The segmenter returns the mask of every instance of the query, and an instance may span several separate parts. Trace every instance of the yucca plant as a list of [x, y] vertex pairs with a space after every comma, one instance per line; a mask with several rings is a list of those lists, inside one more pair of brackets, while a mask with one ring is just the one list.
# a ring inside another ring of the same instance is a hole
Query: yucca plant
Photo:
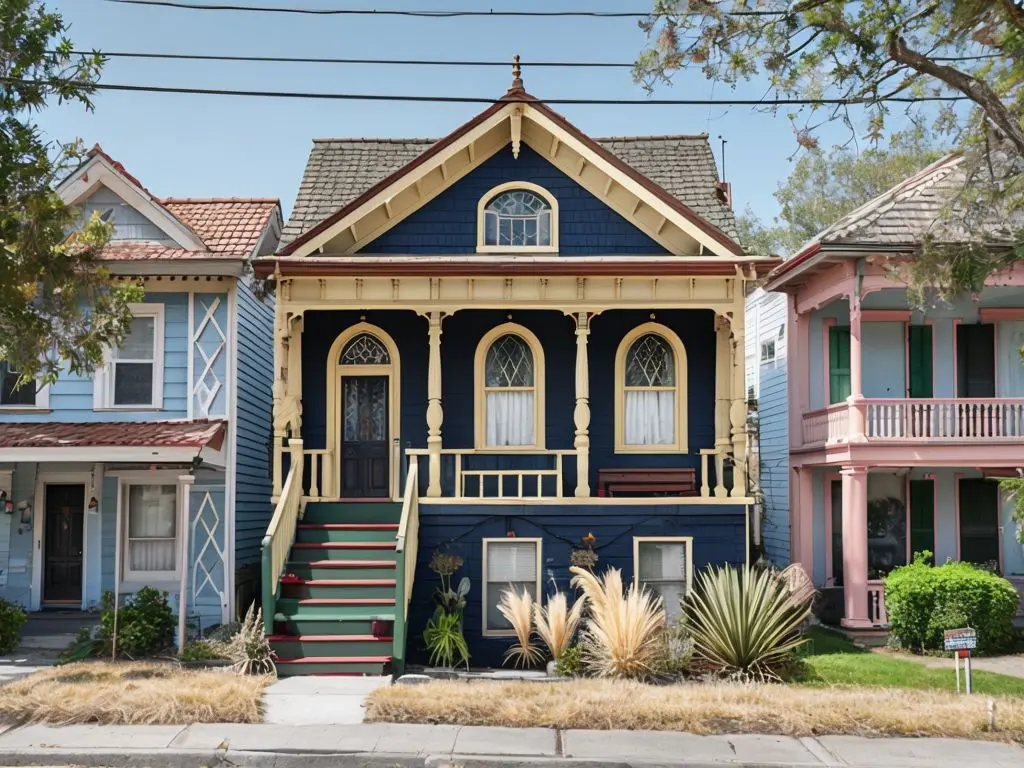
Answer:
[[724, 674], [748, 680], [767, 681], [780, 679], [779, 673], [789, 660], [793, 652], [804, 643], [799, 630], [809, 615], [813, 594], [801, 589], [792, 591], [785, 580], [772, 571], [754, 569], [748, 566], [737, 569], [727, 565], [722, 568], [712, 567], [698, 577], [695, 589], [686, 601], [687, 618], [696, 653]]
[[661, 598], [642, 588], [635, 582], [624, 592], [620, 569], [608, 568], [601, 578], [582, 568], [573, 566], [569, 569], [574, 575], [572, 583], [583, 592], [589, 611], [582, 630], [583, 659], [586, 666], [599, 676], [621, 678], [646, 678], [654, 672], [662, 651], [662, 633], [666, 622]]
[[578, 599], [570, 610], [567, 597], [562, 591], [557, 591], [548, 598], [546, 606], [534, 605], [534, 619], [537, 634], [547, 647], [552, 658], [555, 662], [559, 661], [564, 651], [571, 643], [582, 617], [585, 604], [585, 598]]
[[245, 675], [253, 674], [266, 675], [275, 674], [276, 670], [274, 662], [276, 656], [265, 633], [261, 607], [257, 608], [254, 602], [250, 607], [238, 631], [223, 647], [225, 654], [232, 663], [231, 667], [235, 672]]
[[517, 643], [511, 646], [505, 653], [505, 662], [512, 660], [516, 666], [526, 667], [535, 665], [543, 660], [543, 653], [532, 641], [533, 623], [533, 598], [525, 588], [520, 592], [510, 587], [503, 592], [497, 607], [500, 613], [510, 622], [517, 638]]
[[429, 653], [430, 664], [434, 666], [454, 667], [457, 662], [465, 664], [468, 670], [470, 655], [469, 650], [462, 631], [462, 615], [447, 613], [438, 606], [433, 616], [428, 622], [423, 634], [425, 644]]

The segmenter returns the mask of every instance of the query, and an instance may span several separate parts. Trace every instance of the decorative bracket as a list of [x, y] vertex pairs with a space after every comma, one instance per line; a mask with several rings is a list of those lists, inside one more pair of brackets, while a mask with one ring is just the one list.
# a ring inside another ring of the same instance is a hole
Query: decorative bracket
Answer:
[[520, 104], [511, 109], [510, 118], [511, 138], [513, 157], [517, 160], [519, 155], [521, 146], [521, 137], [523, 108]]

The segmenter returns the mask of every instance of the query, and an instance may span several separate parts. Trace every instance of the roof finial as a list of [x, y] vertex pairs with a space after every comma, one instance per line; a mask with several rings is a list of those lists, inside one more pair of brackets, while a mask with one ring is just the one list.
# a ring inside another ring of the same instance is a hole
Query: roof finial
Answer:
[[510, 90], [524, 90], [524, 85], [521, 76], [520, 55], [516, 53], [513, 57], [513, 65], [512, 69], [513, 77], [512, 85]]

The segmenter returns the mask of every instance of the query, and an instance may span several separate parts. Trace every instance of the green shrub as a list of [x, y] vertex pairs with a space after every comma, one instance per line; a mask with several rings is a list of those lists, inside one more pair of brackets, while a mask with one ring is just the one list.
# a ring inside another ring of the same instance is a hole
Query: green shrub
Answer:
[[943, 632], [948, 629], [971, 627], [978, 631], [978, 653], [989, 654], [1009, 650], [1015, 642], [1013, 619], [1018, 609], [1020, 599], [1015, 589], [1007, 580], [984, 569], [962, 562], [954, 562], [935, 567], [926, 564], [926, 557], [918, 557], [913, 564], [895, 569], [885, 580], [885, 599], [889, 620], [891, 636], [900, 647], [919, 652], [943, 650]]
[[[116, 614], [116, 651], [118, 655], [133, 658], [149, 656], [169, 648], [173, 641], [175, 618], [167, 601], [168, 594], [149, 587], [143, 587], [125, 601]], [[103, 595], [100, 627], [97, 637], [103, 641], [102, 653], [109, 654], [113, 641], [115, 626], [114, 597], [108, 592]]]
[[24, 609], [19, 605], [0, 599], [0, 654], [7, 654], [15, 650], [20, 642], [20, 630], [28, 618]]
[[582, 649], [579, 645], [573, 645], [564, 649], [556, 663], [556, 673], [563, 676], [570, 677], [580, 676], [583, 672]]
[[200, 640], [188, 644], [183, 650], [181, 657], [182, 661], [189, 662], [227, 659], [227, 651], [221, 644], [206, 640]]

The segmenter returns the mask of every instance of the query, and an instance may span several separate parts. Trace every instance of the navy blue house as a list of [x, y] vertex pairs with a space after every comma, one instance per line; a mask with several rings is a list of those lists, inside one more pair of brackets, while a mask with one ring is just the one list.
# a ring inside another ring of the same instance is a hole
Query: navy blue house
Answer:
[[439, 579], [428, 566], [434, 551], [455, 553], [465, 561], [454, 577], [472, 580], [463, 622], [474, 665], [499, 665], [512, 633], [496, 607], [509, 583], [529, 590], [540, 600], [554, 589], [568, 590], [573, 550], [593, 549], [600, 571], [612, 565], [662, 595], [671, 616], [698, 570], [712, 563], [742, 563], [747, 556], [746, 413], [744, 374], [744, 300], [749, 286], [773, 262], [745, 255], [737, 243], [728, 185], [719, 181], [706, 135], [591, 139], [523, 89], [519, 76], [503, 98], [441, 140], [316, 140], [279, 253], [256, 264], [276, 292], [274, 416], [274, 518], [264, 542], [264, 605], [283, 673], [368, 672], [425, 660], [422, 636]]

